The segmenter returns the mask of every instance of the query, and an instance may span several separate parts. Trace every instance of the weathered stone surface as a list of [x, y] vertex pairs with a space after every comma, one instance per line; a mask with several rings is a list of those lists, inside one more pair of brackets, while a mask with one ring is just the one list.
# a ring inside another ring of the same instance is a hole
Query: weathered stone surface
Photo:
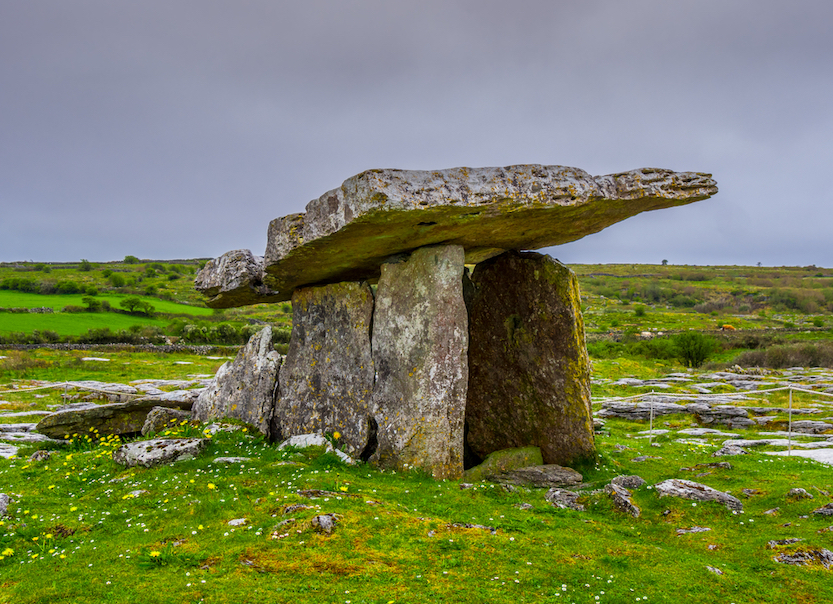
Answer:
[[372, 336], [376, 381], [372, 399], [373, 412], [377, 426], [377, 448], [370, 459], [385, 468], [423, 468], [437, 478], [461, 478], [463, 470], [463, 437], [468, 369], [467, 357], [468, 341], [467, 314], [463, 299], [462, 282], [464, 254], [462, 246], [438, 246], [418, 249], [406, 261], [384, 264], [377, 291]]
[[0, 518], [6, 514], [10, 501], [10, 497], [4, 493], [0, 493]]
[[265, 435], [269, 435], [281, 357], [272, 347], [272, 328], [267, 326], [251, 337], [246, 345], [238, 353], [234, 361], [223, 364], [218, 371], [212, 383], [199, 397], [193, 407], [193, 418], [205, 422], [223, 418], [237, 419], [251, 425]]
[[312, 527], [318, 532], [330, 535], [335, 528], [337, 520], [335, 514], [320, 514], [313, 517], [311, 521]]
[[318, 432], [339, 434], [338, 442], [351, 457], [359, 458], [375, 434], [370, 405], [374, 381], [374, 368], [371, 352], [370, 333], [374, 304], [372, 291], [367, 283], [344, 283], [299, 289], [293, 294], [293, 324], [289, 350], [280, 369], [279, 392], [275, 407], [273, 425], [274, 437], [279, 440], [291, 436]]
[[464, 479], [468, 481], [477, 482], [485, 479], [493, 475], [528, 466], [538, 466], [544, 464], [540, 447], [524, 447], [501, 450], [490, 453], [479, 465], [464, 471]]
[[712, 452], [712, 457], [729, 456], [744, 455], [750, 453], [742, 447], [733, 445], [726, 445], [725, 442], [722, 447], [713, 453]]
[[19, 448], [12, 445], [8, 445], [0, 442], [0, 457], [4, 458], [9, 459], [16, 456], [18, 452]]
[[580, 495], [572, 491], [567, 490], [555, 487], [553, 487], [545, 494], [545, 499], [552, 504], [552, 505], [561, 509], [571, 509], [577, 511], [585, 511], [585, 507], [578, 502]]
[[142, 427], [141, 432], [143, 436], [152, 433], [157, 433], [169, 428], [176, 427], [181, 421], [187, 421], [192, 417], [190, 412], [179, 409], [156, 406], [150, 410]]
[[207, 262], [194, 281], [194, 286], [204, 295], [209, 297], [213, 306], [217, 308], [227, 308], [265, 302], [275, 302], [288, 299], [273, 294], [263, 283], [263, 258], [255, 255], [248, 250], [233, 250]]
[[207, 439], [189, 438], [177, 438], [175, 439], [155, 439], [134, 442], [123, 445], [113, 452], [113, 460], [117, 463], [130, 467], [135, 466], [151, 467], [194, 458], [204, 449], [207, 443]]
[[281, 443], [278, 448], [283, 449], [287, 447], [292, 447], [300, 449], [311, 447], [323, 447], [325, 452], [333, 453], [345, 463], [353, 465], [355, 462], [349, 455], [342, 451], [335, 449], [331, 443], [321, 433], [315, 434], [305, 434], [292, 436]]
[[774, 561], [785, 564], [794, 565], [798, 565], [821, 564], [824, 568], [829, 569], [833, 566], [833, 552], [823, 548], [821, 549], [813, 549], [779, 554], [773, 558]]
[[[297, 287], [323, 283], [377, 279], [382, 264], [392, 255], [436, 244], [462, 245], [468, 263], [476, 263], [509, 249], [534, 249], [570, 242], [644, 211], [686, 204], [709, 197], [717, 192], [716, 183], [707, 174], [647, 168], [623, 173], [594, 177], [579, 169], [560, 166], [523, 165], [500, 168], [459, 168], [431, 171], [369, 170], [355, 176], [308, 204], [305, 214], [292, 214], [270, 223], [262, 281], [252, 253], [241, 250], [205, 268], [197, 278], [197, 287], [208, 296], [210, 306], [219, 307], [288, 298]], [[262, 291], [262, 282], [270, 289]]]
[[623, 487], [630, 490], [639, 488], [647, 483], [643, 478], [637, 475], [621, 475], [615, 477], [611, 480], [611, 484]]
[[730, 510], [739, 512], [743, 510], [742, 502], [738, 499], [728, 494], [696, 482], [680, 479], [669, 479], [655, 485], [654, 488], [660, 497], [670, 496], [697, 501], [715, 501], [724, 505]]
[[792, 488], [787, 494], [786, 498], [795, 500], [806, 499], [814, 499], [813, 495], [808, 492], [802, 488]]
[[816, 509], [812, 513], [823, 516], [833, 516], [833, 501], [821, 507]]
[[622, 486], [612, 482], [605, 486], [604, 491], [612, 501], [615, 507], [621, 511], [636, 518], [640, 517], [641, 511], [639, 507], [632, 500], [631, 491]]
[[163, 400], [157, 397], [144, 397], [128, 402], [99, 405], [59, 411], [42, 419], [36, 427], [38, 432], [52, 438], [62, 439], [67, 435], [89, 433], [92, 428], [96, 429], [100, 435], [137, 433], [141, 431], [150, 410], [156, 406], [190, 410], [191, 401]]
[[545, 463], [565, 465], [594, 457], [595, 449], [591, 412], [589, 362], [586, 350], [577, 278], [571, 270], [549, 257], [536, 253], [509, 252], [479, 264], [473, 273], [467, 299], [469, 314], [469, 382], [466, 408], [467, 444], [476, 455], [483, 457], [496, 450], [515, 447], [539, 446]]
[[582, 475], [573, 469], [555, 464], [546, 464], [538, 466], [531, 466], [513, 470], [489, 477], [489, 481], [504, 484], [538, 487], [574, 486], [581, 483]]

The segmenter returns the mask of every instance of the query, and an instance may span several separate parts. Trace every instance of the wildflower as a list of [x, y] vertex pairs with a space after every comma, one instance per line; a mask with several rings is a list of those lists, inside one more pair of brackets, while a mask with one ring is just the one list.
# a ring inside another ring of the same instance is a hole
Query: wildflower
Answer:
[[162, 554], [160, 553], [162, 552], [154, 550], [149, 553], [150, 556], [154, 558], [157, 557], [158, 557]]
[[14, 554], [14, 550], [10, 548], [6, 548], [2, 553], [3, 556], [8, 557], [12, 556]]
[[211, 483], [208, 483], [207, 486], [208, 489], [212, 490], [216, 489], [216, 488], [215, 484]]
[[336, 431], [336, 432], [333, 433], [333, 438], [337, 440], [341, 437], [340, 433]]

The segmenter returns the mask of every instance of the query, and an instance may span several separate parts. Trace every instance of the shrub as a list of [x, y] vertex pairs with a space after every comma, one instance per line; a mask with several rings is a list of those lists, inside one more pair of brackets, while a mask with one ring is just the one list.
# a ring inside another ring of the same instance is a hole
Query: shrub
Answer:
[[108, 276], [109, 281], [112, 286], [118, 288], [125, 286], [125, 278], [120, 274], [116, 273], [112, 273], [112, 274]]
[[102, 271], [102, 276], [105, 278], [109, 278], [113, 273], [114, 272], [110, 269], [104, 269], [106, 270]]
[[635, 317], [645, 317], [646, 313], [646, 311], [645, 307], [641, 305], [637, 305], [634, 309], [634, 313]]
[[119, 305], [130, 313], [144, 314], [150, 316], [155, 312], [155, 308], [149, 303], [135, 296], [131, 296], [123, 299], [120, 301]]
[[102, 307], [102, 303], [98, 300], [93, 297], [87, 296], [82, 297], [82, 301], [87, 307], [87, 312], [99, 312]]
[[707, 337], [700, 333], [694, 332], [688, 332], [676, 335], [674, 338], [674, 344], [676, 348], [678, 357], [682, 363], [688, 367], [698, 368], [705, 362], [715, 349], [715, 343], [713, 338]]
[[79, 264], [79, 270], [82, 271], [87, 272], [92, 270], [93, 266], [94, 265], [87, 260], [83, 258]]
[[769, 348], [743, 352], [732, 362], [745, 367], [767, 367], [776, 369], [796, 366], [809, 367], [833, 367], [833, 343], [827, 342], [819, 343], [805, 343], [773, 346]]
[[130, 255], [125, 256], [123, 263], [128, 264], [135, 264], [139, 263], [139, 260], [136, 256]]
[[93, 286], [87, 286], [85, 289], [84, 294], [85, 292], [87, 296], [96, 296], [100, 293], [99, 292], [97, 288]]
[[88, 308], [82, 306], [72, 305], [67, 305], [62, 308], [60, 312], [69, 313], [78, 313], [87, 312]]

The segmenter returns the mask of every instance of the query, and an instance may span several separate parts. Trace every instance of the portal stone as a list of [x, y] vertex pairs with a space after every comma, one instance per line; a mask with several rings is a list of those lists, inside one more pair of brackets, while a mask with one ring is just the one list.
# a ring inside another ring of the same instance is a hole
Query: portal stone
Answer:
[[281, 360], [280, 355], [272, 347], [272, 328], [268, 326], [250, 338], [248, 342], [238, 353], [234, 360], [221, 366], [210, 386], [200, 394], [192, 410], [193, 418], [201, 422], [207, 422], [224, 418], [238, 419], [257, 428], [263, 435], [269, 435], [279, 368]]
[[403, 469], [422, 468], [437, 478], [460, 478], [463, 471], [463, 431], [468, 373], [467, 353], [468, 343], [467, 315], [462, 290], [462, 276], [464, 268], [464, 249], [457, 245], [419, 248], [406, 261], [383, 264], [378, 286], [372, 336], [376, 381], [373, 396], [373, 409], [378, 428], [378, 448], [370, 459], [385, 468]]
[[545, 464], [569, 465], [594, 457], [595, 451], [590, 400], [590, 377], [577, 279], [571, 270], [549, 257], [536, 253], [509, 252], [476, 265], [467, 296], [469, 310], [469, 380], [466, 406], [467, 444], [471, 451], [481, 458], [496, 450], [532, 446], [540, 447]]
[[374, 303], [372, 291], [367, 283], [344, 282], [325, 286], [299, 289], [293, 295], [293, 326], [288, 352], [280, 371], [280, 384], [274, 419], [274, 439], [281, 440], [296, 435], [314, 433], [339, 433], [337, 443], [345, 446], [343, 450], [352, 457], [360, 458], [374, 432], [370, 407], [374, 376], [370, 337]]

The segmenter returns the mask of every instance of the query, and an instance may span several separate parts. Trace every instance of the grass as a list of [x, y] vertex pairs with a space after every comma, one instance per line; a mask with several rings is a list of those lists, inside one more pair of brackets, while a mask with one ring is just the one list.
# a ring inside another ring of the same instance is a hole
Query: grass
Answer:
[[[716, 445], [696, 446], [677, 442], [671, 435], [654, 438], [658, 446], [627, 436], [647, 427], [643, 424], [610, 419], [610, 435], [597, 435], [598, 461], [582, 469], [587, 487], [583, 496], [586, 513], [557, 509], [545, 502], [542, 489], [508, 491], [486, 482], [463, 491], [455, 481], [435, 481], [420, 473], [382, 472], [369, 465], [346, 466], [320, 451], [282, 451], [248, 432], [217, 433], [199, 458], [155, 469], [125, 468], [112, 462], [112, 441], [84, 448], [59, 448], [47, 462], [28, 462], [29, 446], [14, 460], [0, 460], [0, 486], [14, 499], [0, 529], [0, 602], [344, 602], [355, 603], [424, 602], [724, 602], [821, 603], [833, 599], [831, 572], [819, 566], [797, 567], [778, 564], [771, 559], [779, 552], [833, 546], [833, 532], [823, 532], [833, 521], [810, 513], [833, 493], [831, 468], [805, 459], [752, 455], [728, 458], [732, 469], [687, 470], [698, 463], [708, 463]], [[0, 377], [0, 390], [36, 379], [95, 379], [124, 382], [141, 378], [183, 378], [215, 369], [220, 360], [193, 355], [107, 354], [111, 362], [80, 362], [81, 352], [0, 353], [15, 361]], [[693, 479], [738, 496], [745, 487], [758, 490], [744, 502], [744, 514], [733, 514], [720, 505], [657, 497], [650, 485], [674, 477]], [[649, 482], [633, 493], [643, 515], [636, 520], [615, 510], [605, 495], [596, 491], [618, 474], [639, 474]], [[594, 378], [655, 377], [677, 367], [622, 359], [594, 362]], [[43, 408], [58, 394], [39, 399], [32, 393], [1, 394], [4, 409]], [[317, 532], [310, 521], [322, 512], [336, 514], [337, 524], [331, 536]], [[815, 494], [815, 500], [787, 500], [786, 492], [800, 486]], [[793, 537], [806, 540], [774, 551], [766, 548], [767, 541]], [[239, 466], [214, 463], [216, 456], [243, 456], [252, 459]], [[677, 527], [706, 526], [712, 531], [678, 536]], [[297, 494], [303, 488], [329, 491], [315, 500]], [[489, 526], [496, 531], [454, 526], [465, 523]], [[687, 426], [691, 418], [661, 418]], [[632, 461], [641, 454], [660, 457], [644, 462]], [[243, 518], [246, 524], [232, 527], [228, 522]], [[724, 575], [713, 575], [706, 567], [720, 568]], [[195, 432], [189, 425], [175, 430]]]

